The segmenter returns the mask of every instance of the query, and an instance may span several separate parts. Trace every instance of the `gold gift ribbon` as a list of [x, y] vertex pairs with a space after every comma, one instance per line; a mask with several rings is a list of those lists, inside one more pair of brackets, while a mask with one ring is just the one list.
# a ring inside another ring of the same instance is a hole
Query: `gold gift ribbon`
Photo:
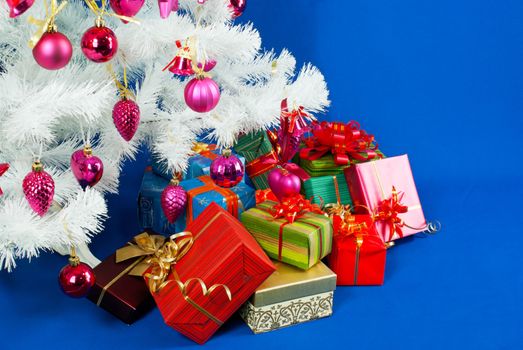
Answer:
[[324, 207], [324, 211], [325, 211], [327, 216], [331, 218], [335, 215], [337, 215], [341, 217], [344, 217], [345, 213], [348, 212], [350, 213], [350, 209], [351, 209], [350, 205], [343, 205], [341, 202], [341, 195], [339, 189], [339, 184], [336, 176], [332, 176], [336, 194], [337, 202], [335, 203], [326, 204]]
[[214, 149], [211, 148], [209, 144], [201, 142], [194, 142], [191, 150], [196, 153], [200, 154], [210, 152], [214, 150]]
[[34, 16], [29, 16], [27, 20], [30, 24], [36, 25], [38, 28], [36, 32], [31, 37], [29, 41], [29, 47], [34, 48], [44, 33], [55, 30], [55, 19], [59, 12], [63, 10], [67, 4], [67, 1], [62, 1], [59, 6], [56, 0], [51, 0], [50, 4], [45, 0], [44, 1], [44, 5], [46, 14], [44, 20], [40, 20], [33, 17]]
[[357, 235], [356, 238], [356, 250], [355, 259], [354, 278], [354, 285], [357, 285], [357, 281], [359, 268], [359, 264], [361, 247], [363, 243], [363, 235]]
[[135, 98], [134, 94], [133, 93], [128, 87], [127, 70], [125, 64], [123, 67], [123, 84], [120, 82], [115, 72], [111, 63], [110, 63], [106, 65], [107, 69], [113, 80], [117, 88], [121, 98], [124, 99], [130, 99], [134, 100]]
[[[166, 239], [162, 236], [155, 235], [151, 236], [147, 233], [143, 233], [135, 237], [136, 244], [131, 244], [116, 251], [116, 261], [119, 262], [141, 256], [143, 259], [128, 271], [129, 275], [142, 276], [148, 278], [148, 287], [152, 293], [157, 293], [164, 288], [171, 282], [175, 282], [185, 300], [200, 312], [219, 325], [224, 323], [188, 296], [188, 288], [193, 282], [197, 282], [201, 287], [204, 296], [209, 297], [214, 290], [222, 287], [225, 291], [230, 302], [232, 299], [232, 294], [228, 286], [221, 284], [216, 284], [208, 287], [201, 278], [190, 278], [184, 284], [180, 279], [174, 267], [189, 251], [198, 235], [194, 238], [191, 232], [185, 231], [170, 236], [168, 241], [161, 243]], [[206, 230], [221, 214], [218, 214], [204, 226], [200, 233]], [[167, 280], [170, 273], [173, 274], [174, 280]], [[151, 271], [145, 274], [145, 272], [152, 267]]]

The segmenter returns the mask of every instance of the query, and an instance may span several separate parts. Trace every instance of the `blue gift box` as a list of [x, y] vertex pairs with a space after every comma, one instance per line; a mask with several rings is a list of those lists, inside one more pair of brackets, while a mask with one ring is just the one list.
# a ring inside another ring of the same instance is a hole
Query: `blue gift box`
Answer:
[[[139, 224], [142, 229], [151, 229], [157, 233], [169, 235], [184, 230], [187, 222], [187, 213], [183, 213], [173, 225], [169, 223], [163, 213], [161, 206], [161, 194], [165, 187], [169, 184], [169, 180], [157, 175], [152, 172], [152, 167], [147, 167], [144, 175], [138, 201], [138, 212]], [[230, 189], [225, 189], [215, 186], [215, 190], [204, 190], [205, 181], [212, 182], [208, 176], [207, 177], [185, 180], [180, 183], [190, 196], [191, 208], [194, 220], [211, 202], [215, 202], [227, 210], [227, 200], [221, 192], [225, 193], [229, 192], [231, 198], [236, 195], [237, 205], [237, 214], [239, 215], [244, 211], [255, 206], [255, 190], [243, 182]], [[190, 194], [197, 191], [203, 192], [193, 196]]]
[[151, 229], [156, 232], [162, 234], [172, 234], [177, 232], [176, 228], [176, 224], [170, 224], [163, 213], [161, 206], [161, 194], [164, 189], [169, 183], [169, 181], [153, 173], [151, 167], [147, 167], [144, 174], [138, 198], [138, 214], [139, 226], [143, 229]]
[[215, 202], [225, 209], [230, 211], [234, 216], [238, 217], [242, 212], [255, 206], [255, 189], [242, 182], [230, 189], [221, 188], [213, 183], [209, 176], [202, 176], [197, 178], [182, 181], [180, 184], [188, 193], [188, 204], [185, 215], [180, 216], [176, 222], [176, 229], [184, 230], [192, 213], [192, 220], [196, 219], [211, 202]]

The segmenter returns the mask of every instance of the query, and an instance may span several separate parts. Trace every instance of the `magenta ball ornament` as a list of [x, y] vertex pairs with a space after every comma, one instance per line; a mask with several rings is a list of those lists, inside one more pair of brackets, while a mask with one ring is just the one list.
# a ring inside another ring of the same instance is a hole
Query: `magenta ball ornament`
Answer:
[[184, 95], [186, 104], [195, 112], [204, 113], [213, 110], [217, 105], [220, 99], [220, 89], [217, 83], [209, 77], [196, 77], [187, 84], [185, 88]]
[[[134, 17], [141, 9], [145, 2], [145, 0], [110, 0], [110, 5], [114, 12], [119, 15], [129, 17]], [[128, 23], [128, 21], [122, 19], [122, 23]]]
[[64, 34], [54, 31], [44, 33], [32, 51], [35, 61], [42, 67], [49, 70], [57, 70], [66, 66], [69, 62], [72, 56], [73, 50], [72, 46], [68, 38]]
[[277, 198], [281, 201], [287, 197], [299, 194], [301, 189], [301, 181], [299, 177], [291, 173], [284, 169], [280, 168], [274, 168], [269, 174], [268, 179], [268, 183], [270, 188]]
[[92, 268], [86, 264], [79, 262], [78, 258], [74, 257], [70, 259], [70, 263], [62, 268], [58, 277], [59, 286], [64, 293], [70, 297], [79, 298], [86, 296], [95, 283], [96, 279], [95, 274]]
[[[210, 71], [216, 66], [217, 62], [216, 60], [211, 59], [206, 61], [205, 62], [203, 65], [203, 70], [204, 72], [208, 72]], [[202, 68], [202, 63], [198, 63], [198, 68]]]
[[87, 145], [84, 149], [76, 151], [72, 154], [70, 163], [72, 171], [79, 184], [84, 190], [88, 187], [92, 187], [98, 183], [102, 177], [104, 168], [102, 160], [92, 154], [92, 148]]
[[166, 188], [162, 191], [161, 198], [161, 207], [163, 212], [169, 223], [174, 223], [177, 219], [184, 211], [186, 207], [188, 199], [187, 193], [183, 187], [179, 185], [179, 181], [177, 179], [173, 179]]
[[247, 4], [247, 0], [230, 0], [230, 5], [229, 5], [233, 12], [233, 18], [236, 18], [242, 15], [245, 10]]
[[235, 186], [242, 181], [244, 174], [244, 167], [242, 163], [238, 157], [232, 154], [230, 150], [226, 149], [221, 156], [219, 156], [213, 160], [210, 166], [210, 174], [211, 178], [215, 184], [221, 187], [228, 188]]
[[43, 165], [39, 162], [34, 162], [32, 166], [32, 171], [27, 174], [23, 180], [23, 192], [31, 208], [40, 216], [44, 216], [50, 208], [53, 200], [55, 189], [55, 184], [53, 178], [48, 173], [43, 170]]
[[113, 108], [113, 112], [112, 112], [114, 124], [117, 130], [124, 140], [129, 142], [134, 136], [139, 126], [140, 120], [140, 109], [138, 105], [132, 100], [124, 98], [117, 102]]
[[81, 49], [85, 56], [90, 60], [97, 63], [104, 63], [110, 61], [116, 54], [118, 50], [118, 41], [116, 35], [111, 29], [106, 27], [98, 20], [96, 25], [90, 28], [85, 32], [81, 40]]

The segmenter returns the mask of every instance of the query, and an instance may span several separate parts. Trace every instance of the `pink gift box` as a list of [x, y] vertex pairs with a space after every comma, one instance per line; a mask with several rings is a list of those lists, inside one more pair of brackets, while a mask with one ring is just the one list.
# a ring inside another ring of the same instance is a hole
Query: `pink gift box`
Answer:
[[[426, 222], [420, 202], [407, 155], [402, 155], [353, 165], [345, 170], [345, 175], [353, 201], [356, 214], [369, 212], [375, 216], [383, 206], [384, 201], [390, 200], [393, 195], [393, 188], [397, 190], [399, 204], [406, 207], [407, 212], [397, 214], [398, 220], [394, 227], [394, 234], [391, 238], [391, 219], [383, 220], [376, 219], [375, 224], [378, 232], [385, 242], [387, 242], [426, 230]], [[401, 229], [402, 235], [397, 232]]]

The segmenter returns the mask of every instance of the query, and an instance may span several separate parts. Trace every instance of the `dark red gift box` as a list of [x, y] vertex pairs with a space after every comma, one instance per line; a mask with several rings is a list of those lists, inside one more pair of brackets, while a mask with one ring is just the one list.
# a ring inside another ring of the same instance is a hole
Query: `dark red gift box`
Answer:
[[[186, 231], [192, 234], [193, 244], [188, 249], [187, 253], [171, 266], [169, 274], [159, 290], [151, 292], [166, 324], [198, 343], [203, 344], [218, 330], [222, 323], [232, 316], [253, 293], [259, 285], [263, 282], [275, 271], [275, 267], [254, 239], [236, 218], [215, 203], [211, 203], [196, 220], [187, 226]], [[151, 276], [155, 271], [154, 267], [143, 274], [148, 284], [155, 281]], [[227, 288], [230, 292], [230, 301], [227, 295]], [[208, 289], [208, 293], [203, 289]]]
[[336, 215], [333, 219], [333, 224], [335, 232], [333, 240], [332, 251], [328, 261], [330, 267], [337, 275], [337, 285], [380, 285], [384, 283], [384, 278], [386, 259], [386, 251], [387, 247], [377, 232], [371, 216], [367, 215], [350, 215], [351, 221], [352, 229], [346, 230], [340, 229], [340, 224], [341, 218]]
[[96, 276], [96, 283], [91, 289], [88, 295], [88, 299], [128, 324], [132, 324], [148, 311], [154, 307], [154, 301], [150, 294], [147, 286], [144, 282], [142, 278], [134, 276], [128, 274], [134, 266], [138, 263], [138, 259], [133, 259], [116, 263], [116, 254], [112, 254], [93, 269]]

